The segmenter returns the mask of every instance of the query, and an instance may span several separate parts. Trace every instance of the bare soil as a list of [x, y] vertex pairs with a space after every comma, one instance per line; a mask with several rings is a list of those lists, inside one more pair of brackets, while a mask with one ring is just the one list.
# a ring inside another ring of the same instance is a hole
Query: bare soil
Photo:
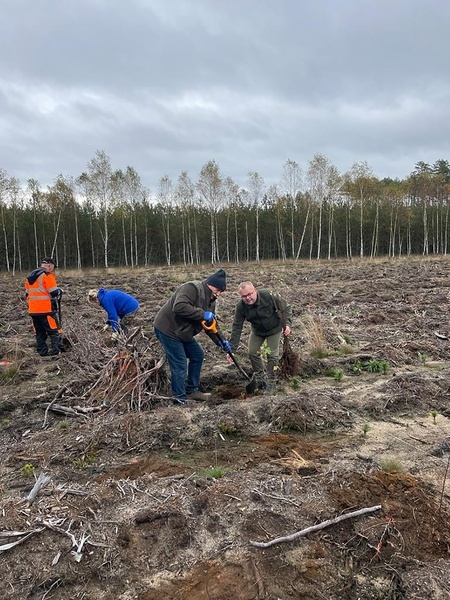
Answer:
[[[23, 293], [23, 276], [1, 275], [0, 372], [0, 546], [0, 598], [42, 600], [73, 598], [87, 600], [243, 600], [442, 599], [450, 597], [450, 501], [449, 488], [450, 434], [449, 259], [226, 265], [229, 291], [221, 299], [218, 312], [223, 331], [229, 335], [238, 283], [244, 279], [275, 290], [290, 301], [295, 315], [290, 344], [298, 360], [294, 371], [280, 380], [277, 395], [245, 395], [245, 379], [205, 335], [200, 340], [206, 353], [201, 385], [211, 395], [208, 401], [177, 408], [170, 403], [166, 368], [156, 364], [163, 355], [152, 329], [153, 316], [174, 288], [185, 280], [205, 278], [211, 268], [181, 267], [88, 273], [58, 272], [58, 281], [63, 290], [63, 326], [71, 348], [56, 360], [38, 358]], [[133, 344], [115, 343], [100, 331], [106, 314], [85, 302], [89, 287], [119, 287], [136, 295], [142, 306], [135, 323]], [[340, 521], [291, 541], [258, 548], [253, 542], [269, 542], [366, 507], [373, 511]], [[41, 472], [51, 479], [32, 502], [27, 498]], [[246, 330], [238, 356], [244, 369], [250, 370], [245, 354]], [[322, 353], [310, 354], [322, 338]]]

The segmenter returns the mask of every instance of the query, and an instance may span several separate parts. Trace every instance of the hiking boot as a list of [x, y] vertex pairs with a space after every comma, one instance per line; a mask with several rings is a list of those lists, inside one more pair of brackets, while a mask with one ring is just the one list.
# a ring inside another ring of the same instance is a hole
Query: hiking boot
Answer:
[[198, 390], [190, 393], [187, 393], [187, 398], [192, 400], [199, 401], [205, 401], [209, 398], [210, 394], [206, 394]]
[[185, 398], [173, 397], [172, 399], [173, 405], [178, 406], [186, 406], [188, 405], [188, 401], [187, 398]]
[[261, 392], [267, 389], [267, 383], [264, 379], [258, 378], [256, 378], [256, 389], [260, 391]]

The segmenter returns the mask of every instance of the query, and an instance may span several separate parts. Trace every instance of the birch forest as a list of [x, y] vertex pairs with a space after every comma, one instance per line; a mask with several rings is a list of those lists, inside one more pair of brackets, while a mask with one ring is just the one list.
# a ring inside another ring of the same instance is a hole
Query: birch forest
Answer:
[[156, 190], [150, 192], [142, 183], [139, 175], [133, 167], [115, 170], [105, 152], [98, 149], [82, 174], [75, 176], [58, 175], [45, 190], [35, 178], [24, 182], [0, 169], [0, 270], [10, 272], [27, 271], [37, 266], [42, 256], [53, 256], [62, 269], [125, 267], [133, 268], [154, 265], [199, 264], [275, 260], [394, 257], [413, 255], [447, 255], [449, 239], [450, 163], [442, 158], [433, 164], [418, 162], [406, 179], [377, 178], [367, 162], [355, 163], [348, 172], [342, 173], [323, 155], [317, 153], [304, 167], [290, 158], [281, 166], [279, 183], [267, 185], [262, 174], [249, 171], [244, 188], [222, 172], [216, 161], [211, 160], [203, 166], [195, 181], [183, 171], [175, 181], [166, 175], [161, 177]]

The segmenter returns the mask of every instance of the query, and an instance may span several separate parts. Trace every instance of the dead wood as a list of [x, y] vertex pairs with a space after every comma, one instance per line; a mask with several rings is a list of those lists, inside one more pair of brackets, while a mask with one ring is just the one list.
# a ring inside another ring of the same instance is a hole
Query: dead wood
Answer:
[[49, 410], [55, 402], [57, 400], [61, 398], [64, 393], [67, 389], [67, 388], [64, 384], [58, 391], [53, 399], [49, 404], [46, 409], [44, 416], [44, 421], [42, 427], [43, 428], [45, 428], [47, 424], [48, 412]]
[[376, 505], [376, 506], [360, 509], [323, 522], [307, 528], [290, 535], [273, 539], [268, 542], [262, 542], [250, 541], [250, 544], [256, 547], [267, 548], [278, 543], [289, 542], [293, 541], [308, 534], [325, 528], [331, 525], [336, 524], [344, 520], [362, 515], [363, 514], [370, 513], [381, 509], [381, 505]]
[[[25, 531], [0, 531], [0, 552], [8, 550], [16, 546], [24, 541], [36, 533], [39, 533], [45, 529], [42, 527], [31, 530]], [[8, 539], [14, 540], [9, 542], [3, 543], [3, 542]]]
[[21, 502], [26, 502], [27, 506], [31, 506], [34, 502], [41, 489], [47, 485], [51, 481], [50, 477], [41, 472], [35, 484], [30, 492], [26, 498]]

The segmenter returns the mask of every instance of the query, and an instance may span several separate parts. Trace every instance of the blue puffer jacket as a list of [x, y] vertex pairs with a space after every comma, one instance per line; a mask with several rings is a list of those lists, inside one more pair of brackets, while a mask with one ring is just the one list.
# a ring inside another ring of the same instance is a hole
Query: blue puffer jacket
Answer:
[[113, 289], [109, 290], [102, 288], [98, 290], [98, 298], [100, 305], [108, 314], [107, 322], [115, 332], [119, 330], [119, 321], [125, 316], [135, 312], [139, 307], [138, 301], [130, 295], [122, 291]]

